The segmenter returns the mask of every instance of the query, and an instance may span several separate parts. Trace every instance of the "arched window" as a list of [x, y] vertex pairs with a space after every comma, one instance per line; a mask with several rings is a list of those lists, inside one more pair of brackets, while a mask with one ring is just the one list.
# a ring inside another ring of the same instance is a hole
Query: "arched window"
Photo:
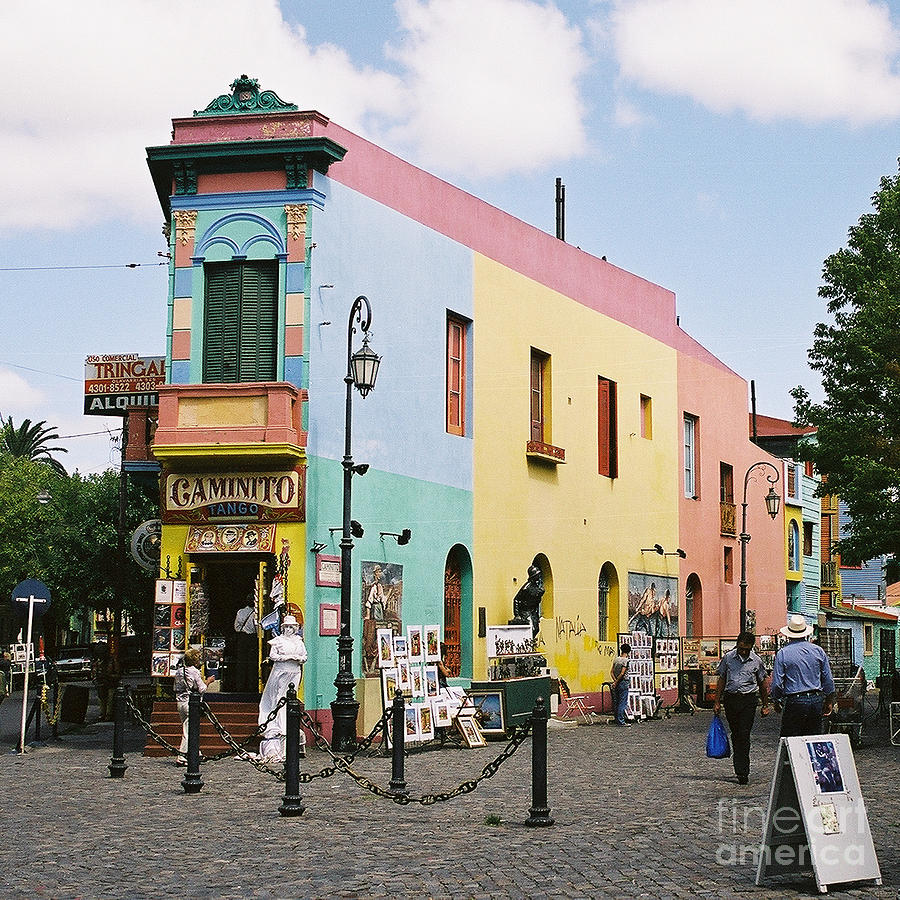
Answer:
[[615, 642], [620, 628], [618, 580], [615, 568], [608, 561], [603, 566], [598, 577], [598, 640]]
[[790, 522], [788, 545], [788, 557], [790, 561], [790, 570], [795, 571], [800, 571], [800, 560], [799, 555], [800, 551], [799, 532], [799, 528], [797, 522], [793, 520]]

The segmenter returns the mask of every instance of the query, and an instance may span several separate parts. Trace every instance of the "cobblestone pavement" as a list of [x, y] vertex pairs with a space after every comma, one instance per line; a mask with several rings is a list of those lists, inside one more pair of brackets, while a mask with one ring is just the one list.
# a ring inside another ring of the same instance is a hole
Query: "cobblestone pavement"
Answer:
[[[711, 714], [681, 715], [620, 729], [604, 725], [550, 729], [549, 799], [555, 826], [526, 828], [530, 797], [530, 740], [475, 791], [443, 804], [400, 806], [372, 795], [341, 774], [300, 786], [307, 809], [300, 818], [279, 816], [284, 785], [237, 759], [204, 765], [202, 791], [185, 795], [180, 784], [184, 771], [168, 761], [141, 757], [142, 732], [128, 728], [124, 779], [108, 778], [112, 726], [98, 723], [65, 731], [61, 740], [20, 755], [10, 751], [10, 710], [21, 707], [8, 701], [2, 709], [0, 780], [4, 824], [0, 860], [0, 896], [6, 900], [113, 898], [472, 898], [768, 898], [818, 895], [811, 875], [770, 881], [756, 888], [753, 855], [758, 846], [777, 743], [777, 716], [756, 722], [750, 785], [737, 786], [729, 762], [705, 759], [704, 741]], [[856, 757], [884, 885], [854, 885], [829, 892], [835, 897], [900, 898], [900, 792], [897, 788], [900, 747], [890, 746], [884, 723], [867, 725]], [[406, 760], [406, 779], [412, 796], [450, 789], [479, 773], [505, 746], [494, 742], [481, 750], [453, 748], [415, 753]], [[388, 757], [362, 757], [353, 767], [386, 788], [392, 774]], [[317, 771], [330, 762], [323, 753], [311, 750], [302, 770]]]

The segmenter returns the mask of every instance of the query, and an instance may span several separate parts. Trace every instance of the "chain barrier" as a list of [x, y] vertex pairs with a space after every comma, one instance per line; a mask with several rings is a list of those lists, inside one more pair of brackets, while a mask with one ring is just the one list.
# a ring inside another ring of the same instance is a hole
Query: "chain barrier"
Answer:
[[45, 683], [41, 690], [41, 705], [47, 721], [51, 726], [55, 726], [58, 722], [60, 717], [65, 687], [59, 690], [54, 710], [52, 710], [48, 701], [49, 687]]
[[531, 720], [512, 737], [502, 752], [492, 761], [483, 767], [481, 774], [476, 778], [463, 782], [450, 792], [427, 794], [417, 797], [396, 793], [386, 790], [351, 768], [351, 764], [357, 754], [369, 746], [377, 733], [391, 717], [392, 708], [388, 707], [381, 719], [365, 741], [361, 742], [354, 753], [344, 758], [335, 754], [327, 740], [316, 731], [313, 722], [305, 711], [301, 711], [301, 718], [314, 735], [316, 746], [326, 751], [332, 758], [334, 766], [323, 770], [318, 776], [301, 773], [300, 778], [301, 783], [309, 783], [315, 777], [330, 775], [337, 771], [345, 773], [363, 788], [376, 796], [391, 800], [400, 805], [416, 803], [426, 806], [446, 801], [475, 790], [481, 781], [494, 776], [504, 762], [512, 756], [530, 734], [532, 724]]
[[132, 716], [156, 743], [168, 750], [171, 754], [180, 755], [180, 748], [176, 748], [155, 731], [150, 723], [146, 721], [143, 715], [134, 702], [130, 693], [131, 692], [125, 691], [125, 703]]
[[[386, 790], [352, 768], [356, 757], [370, 748], [377, 734], [382, 731], [387, 732], [392, 715], [392, 707], [388, 707], [367, 737], [358, 743], [354, 752], [342, 757], [333, 751], [330, 744], [318, 730], [316, 723], [304, 709], [300, 711], [301, 722], [311, 731], [316, 747], [327, 753], [333, 763], [317, 772], [300, 772], [299, 783], [309, 784], [317, 778], [331, 777], [339, 771], [347, 775], [360, 786], [374, 795], [401, 805], [416, 803], [425, 806], [447, 801], [475, 790], [480, 782], [495, 775], [503, 764], [512, 756], [530, 735], [533, 724], [531, 720], [518, 729], [498, 756], [483, 767], [480, 776], [461, 783], [451, 791], [425, 794], [415, 797]], [[201, 708], [229, 749], [221, 753], [209, 757], [201, 755], [201, 762], [213, 762], [232, 756], [248, 763], [262, 773], [270, 776], [281, 782], [285, 781], [284, 771], [274, 770], [246, 750], [247, 744], [261, 735], [287, 701], [286, 697], [281, 698], [269, 717], [240, 745], [222, 725], [201, 696]], [[126, 691], [125, 702], [134, 719], [141, 725], [151, 738], [174, 755], [180, 755], [180, 748], [176, 748], [155, 731], [136, 706], [130, 694]], [[56, 706], [58, 716], [62, 697]]]
[[287, 702], [287, 697], [282, 697], [266, 719], [258, 725], [255, 731], [239, 744], [235, 740], [220, 722], [211, 709], [209, 705], [201, 696], [200, 703], [201, 710], [206, 716], [224, 742], [229, 745], [229, 749], [211, 756], [200, 755], [201, 762], [214, 762], [233, 755], [247, 756], [246, 748], [253, 741], [262, 736], [266, 728], [276, 717], [279, 711]]

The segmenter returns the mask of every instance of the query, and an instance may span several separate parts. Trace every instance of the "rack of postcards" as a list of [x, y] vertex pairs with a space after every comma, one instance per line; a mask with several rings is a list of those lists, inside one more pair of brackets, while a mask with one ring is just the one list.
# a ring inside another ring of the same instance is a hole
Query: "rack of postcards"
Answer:
[[638, 631], [634, 632], [619, 634], [619, 644], [628, 643], [631, 648], [628, 662], [629, 692], [627, 709], [632, 718], [639, 719], [650, 718], [655, 714], [657, 703], [653, 649], [654, 638], [648, 633]]
[[164, 677], [173, 675], [176, 666], [186, 650], [187, 582], [183, 580], [171, 579], [158, 579], [156, 583], [153, 614], [153, 636], [151, 662], [151, 675], [155, 677]]
[[[436, 728], [449, 727], [452, 723], [450, 704], [441, 695], [437, 664], [440, 660], [440, 630], [438, 625], [408, 625], [404, 634], [391, 627], [379, 628], [376, 632], [379, 671], [381, 679], [383, 708], [387, 709], [392, 704], [397, 690], [402, 691], [407, 701], [405, 709], [405, 742], [410, 745], [434, 740]], [[387, 728], [387, 741], [390, 746], [391, 734]]]
[[[717, 680], [718, 667], [723, 655], [736, 646], [736, 637], [713, 637], [709, 636], [701, 638], [681, 638], [684, 682], [683, 693], [694, 695], [699, 705], [710, 705], [714, 702]], [[778, 635], [774, 634], [757, 634], [755, 650], [762, 659], [767, 671], [771, 673], [776, 652], [780, 643]]]

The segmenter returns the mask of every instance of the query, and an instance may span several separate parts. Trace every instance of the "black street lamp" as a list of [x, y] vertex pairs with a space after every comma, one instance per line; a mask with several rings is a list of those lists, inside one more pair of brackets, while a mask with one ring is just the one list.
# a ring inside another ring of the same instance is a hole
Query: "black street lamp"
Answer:
[[[332, 719], [332, 746], [339, 753], [352, 752], [356, 747], [356, 727], [359, 705], [355, 697], [355, 680], [352, 669], [351, 600], [351, 563], [353, 543], [352, 536], [362, 536], [362, 528], [356, 523], [351, 523], [351, 490], [353, 474], [365, 474], [368, 465], [354, 466], [351, 453], [352, 389], [354, 385], [364, 399], [373, 388], [381, 359], [368, 346], [368, 332], [372, 317], [370, 304], [365, 296], [359, 295], [351, 307], [348, 328], [345, 417], [345, 453], [343, 459], [343, 515], [341, 547], [341, 626], [338, 641], [338, 673], [334, 683], [337, 690], [336, 700], [331, 703]], [[355, 321], [365, 335], [362, 347], [351, 355], [352, 337], [356, 330]]]
[[[762, 461], [753, 464], [748, 469], [744, 478], [742, 508], [742, 522], [740, 538], [741, 546], [740, 616], [739, 632], [747, 631], [747, 591], [746, 568], [746, 549], [751, 537], [747, 530], [747, 495], [748, 483], [754, 470], [760, 469], [760, 474], [764, 474], [770, 485], [769, 491], [765, 498], [765, 502], [768, 514], [774, 520], [778, 514], [781, 497], [774, 491], [774, 486], [779, 480], [779, 470], [771, 463]], [[775, 475], [767, 474], [765, 467], [771, 468]]]

